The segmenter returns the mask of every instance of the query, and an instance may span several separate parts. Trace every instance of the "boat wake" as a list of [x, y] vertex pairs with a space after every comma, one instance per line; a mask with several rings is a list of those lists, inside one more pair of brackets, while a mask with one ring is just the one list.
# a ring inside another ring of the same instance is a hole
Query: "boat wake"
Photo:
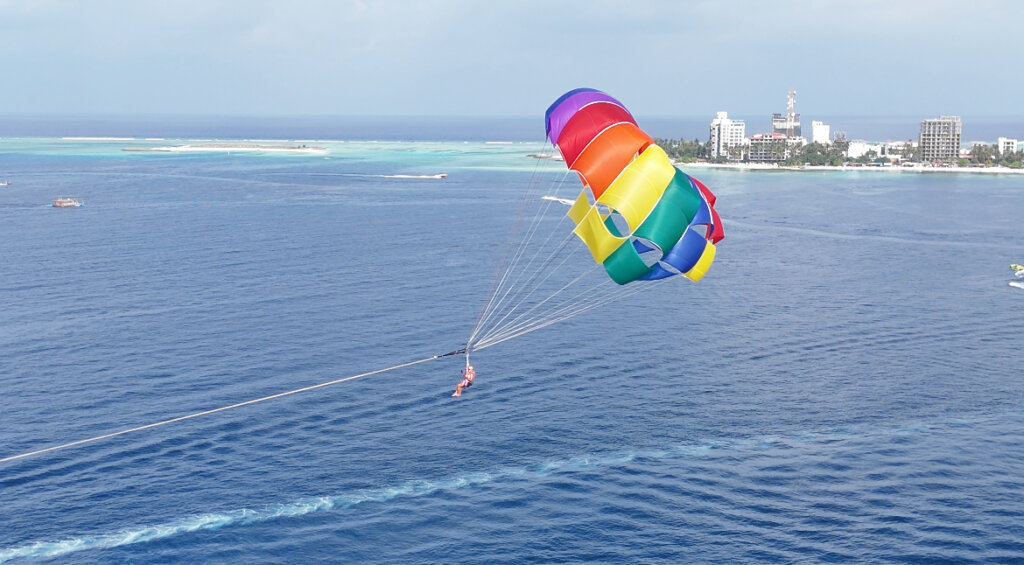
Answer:
[[443, 179], [447, 177], [447, 173], [438, 173], [440, 174], [426, 175], [413, 175], [403, 174], [381, 175], [367, 175], [370, 176], [378, 176], [382, 178], [416, 179]]
[[[1024, 266], [1017, 264], [1011, 264], [1010, 269], [1014, 271], [1014, 276], [1019, 279], [1024, 279]], [[1007, 284], [1012, 287], [1024, 289], [1024, 282], [1018, 281], [1012, 281]]]
[[[972, 248], [993, 247], [983, 241], [964, 241], [948, 239], [926, 239], [918, 237], [908, 237], [873, 234], [842, 233], [810, 228], [762, 223], [748, 222], [740, 220], [731, 219], [729, 225], [778, 232], [791, 233], [822, 237], [840, 240], [851, 240], [876, 241], [890, 243], [943, 247]], [[1001, 248], [1009, 250], [1011, 246], [1007, 244]]]
[[[848, 440], [937, 433], [970, 426], [972, 422], [959, 419], [950, 422], [931, 424], [920, 423], [872, 430], [853, 427], [817, 432], [806, 432], [785, 437], [773, 436], [739, 439], [725, 439], [697, 444], [678, 445], [665, 448], [613, 453], [591, 454], [481, 472], [469, 473], [436, 480], [410, 480], [394, 486], [356, 490], [349, 493], [307, 498], [287, 503], [193, 515], [154, 525], [145, 525], [112, 533], [75, 537], [57, 541], [38, 541], [0, 550], [0, 563], [18, 559], [52, 558], [80, 551], [112, 548], [148, 542], [200, 531], [212, 531], [226, 527], [260, 523], [282, 518], [290, 518], [354, 507], [363, 503], [383, 503], [396, 499], [426, 496], [494, 483], [517, 481], [535, 481], [557, 472], [567, 473], [619, 466], [635, 461], [657, 461], [706, 458], [713, 451], [734, 450], [739, 452], [802, 446], [829, 445]], [[979, 418], [977, 423], [1007, 416], [1003, 414]]]
[[541, 199], [551, 201], [558, 202], [562, 204], [568, 205], [570, 206], [574, 204], [574, 201], [570, 199], [556, 197], [554, 196], [545, 195], [541, 197]]
[[[393, 487], [358, 490], [348, 494], [303, 499], [288, 503], [271, 505], [257, 509], [244, 508], [222, 512], [194, 515], [166, 523], [123, 530], [115, 533], [78, 537], [52, 542], [41, 541], [7, 549], [0, 549], [0, 564], [15, 559], [56, 557], [83, 550], [106, 549], [152, 541], [204, 530], [217, 530], [226, 526], [253, 524], [281, 518], [296, 517], [316, 513], [350, 508], [366, 502], [385, 502], [402, 497], [418, 497], [445, 491], [451, 491], [499, 481], [536, 478], [561, 469], [567, 470], [606, 466], [631, 461], [636, 455], [625, 454], [616, 456], [586, 457], [548, 462], [530, 467], [512, 468], [490, 472], [472, 473], [435, 481], [419, 480], [409, 481]], [[690, 449], [691, 453], [698, 454], [701, 449]]]

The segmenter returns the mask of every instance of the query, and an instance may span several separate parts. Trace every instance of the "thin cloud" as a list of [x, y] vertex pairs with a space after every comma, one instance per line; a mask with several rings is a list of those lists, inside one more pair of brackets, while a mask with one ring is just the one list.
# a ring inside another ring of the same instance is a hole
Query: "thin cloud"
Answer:
[[503, 1], [445, 0], [423, 1], [251, 1], [181, 0], [175, 2], [0, 0], [0, 43], [11, 82], [0, 93], [0, 107], [4, 113], [149, 113], [531, 115], [562, 91], [584, 84], [607, 89], [652, 115], [704, 116], [722, 108], [738, 114], [777, 111], [789, 87], [798, 89], [801, 109], [834, 114], [932, 112], [1021, 114], [1017, 100], [1024, 84], [1018, 73], [1017, 22], [1024, 21], [1024, 3], [1002, 0], [975, 2], [852, 0], [840, 3], [805, 0], [755, 1]]

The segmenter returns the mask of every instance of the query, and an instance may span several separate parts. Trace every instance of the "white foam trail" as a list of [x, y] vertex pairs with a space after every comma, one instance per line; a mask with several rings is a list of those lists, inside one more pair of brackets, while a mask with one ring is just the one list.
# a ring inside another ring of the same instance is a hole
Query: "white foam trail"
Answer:
[[561, 203], [567, 205], [572, 205], [576, 202], [574, 200], [547, 195], [541, 197], [542, 200], [547, 200]]
[[447, 173], [438, 173], [440, 174], [420, 175], [400, 174], [380, 175], [378, 176], [385, 178], [414, 179], [443, 179], [447, 177]]
[[553, 472], [616, 466], [632, 462], [637, 459], [658, 460], [705, 458], [712, 450], [729, 449], [740, 450], [782, 448], [803, 443], [831, 442], [876, 436], [899, 436], [911, 434], [926, 434], [1008, 416], [1020, 417], [1020, 410], [974, 419], [962, 419], [941, 423], [910, 423], [879, 429], [863, 429], [858, 426], [813, 432], [803, 432], [784, 437], [766, 436], [736, 440], [723, 439], [656, 449], [585, 455], [484, 472], [470, 473], [436, 481], [420, 480], [408, 481], [393, 487], [359, 490], [346, 494], [302, 499], [289, 503], [269, 505], [257, 510], [248, 508], [190, 516], [161, 524], [122, 530], [115, 533], [76, 537], [54, 542], [41, 541], [0, 550], [0, 563], [21, 558], [49, 558], [85, 550], [104, 549], [151, 541], [202, 530], [216, 530], [223, 527], [256, 523], [352, 507], [367, 502], [385, 502], [402, 497], [418, 497], [496, 482], [542, 478]]
[[[907, 237], [865, 234], [847, 234], [809, 228], [804, 228], [793, 226], [774, 225], [740, 221], [731, 218], [728, 224], [734, 228], [739, 227], [778, 232], [787, 232], [843, 240], [862, 240], [911, 245], [918, 245], [944, 247], [969, 248], [991, 248], [994, 246], [982, 241], [965, 241], [937, 239], [933, 240]], [[998, 246], [1010, 249], [1010, 245]]]
[[[650, 452], [583, 456], [551, 461], [524, 467], [509, 468], [488, 472], [471, 473], [436, 481], [414, 480], [392, 487], [359, 490], [348, 494], [305, 499], [283, 504], [269, 505], [259, 509], [248, 508], [190, 516], [161, 524], [122, 530], [115, 533], [76, 537], [54, 542], [42, 541], [0, 550], [0, 563], [21, 558], [50, 558], [85, 550], [105, 549], [151, 541], [203, 530], [215, 530], [231, 525], [259, 523], [280, 518], [296, 517], [321, 512], [348, 508], [367, 502], [385, 502], [401, 497], [418, 497], [441, 492], [473, 487], [490, 482], [544, 477], [554, 471], [609, 466], [628, 462], [638, 457], [656, 457], [666, 452]], [[709, 445], [697, 448], [689, 447], [672, 451], [677, 456], [699, 456], [710, 450]]]

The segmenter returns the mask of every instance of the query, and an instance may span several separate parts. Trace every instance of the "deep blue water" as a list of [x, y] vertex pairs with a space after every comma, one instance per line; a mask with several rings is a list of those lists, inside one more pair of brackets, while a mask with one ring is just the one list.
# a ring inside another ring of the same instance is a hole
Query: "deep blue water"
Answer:
[[[1009, 286], [1008, 264], [1024, 260], [1024, 177], [880, 173], [751, 173], [693, 169], [717, 194], [726, 232], [715, 264], [702, 282], [665, 281], [610, 305], [474, 354], [478, 382], [459, 400], [450, 397], [462, 359], [441, 359], [259, 404], [0, 465], [0, 560], [75, 563], [518, 562], [692, 563], [755, 562], [1024, 563], [1024, 392], [1021, 381], [1024, 291]], [[429, 357], [463, 346], [485, 299], [526, 188], [565, 176], [525, 156], [541, 144], [487, 145], [480, 140], [516, 137], [490, 130], [448, 142], [336, 143], [327, 156], [124, 153], [123, 142], [0, 139], [0, 236], [0, 458]], [[48, 202], [64, 194], [83, 199], [81, 209], [53, 209]], [[578, 246], [564, 267], [570, 272], [589, 261]], [[441, 172], [445, 180], [383, 178]]]

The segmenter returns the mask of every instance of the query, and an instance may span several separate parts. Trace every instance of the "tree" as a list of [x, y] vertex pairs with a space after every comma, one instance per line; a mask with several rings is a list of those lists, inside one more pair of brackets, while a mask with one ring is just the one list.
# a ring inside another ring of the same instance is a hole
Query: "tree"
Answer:
[[697, 138], [691, 141], [681, 139], [677, 140], [665, 139], [657, 138], [654, 142], [665, 151], [669, 158], [675, 161], [686, 162], [692, 162], [707, 155], [706, 148]]
[[786, 162], [787, 165], [808, 165], [817, 166], [829, 164], [830, 159], [829, 154], [829, 146], [819, 143], [811, 143], [809, 144], [800, 146]]
[[837, 140], [832, 143], [828, 153], [830, 165], [837, 166], [841, 165], [847, 161], [847, 156], [849, 149], [849, 141], [845, 140]]
[[903, 147], [902, 155], [904, 160], [911, 161], [919, 161], [921, 154], [920, 147], [915, 147], [910, 143], [906, 143]]
[[972, 146], [971, 153], [971, 162], [975, 164], [984, 165], [992, 164], [997, 158], [996, 150], [993, 146], [978, 143]]
[[869, 149], [866, 153], [855, 159], [853, 161], [862, 164], [867, 164], [875, 162], [879, 154], [873, 149]]
[[1024, 167], [1024, 150], [1014, 152], [1005, 152], [1000, 154], [996, 164], [1012, 168], [1020, 168]]

